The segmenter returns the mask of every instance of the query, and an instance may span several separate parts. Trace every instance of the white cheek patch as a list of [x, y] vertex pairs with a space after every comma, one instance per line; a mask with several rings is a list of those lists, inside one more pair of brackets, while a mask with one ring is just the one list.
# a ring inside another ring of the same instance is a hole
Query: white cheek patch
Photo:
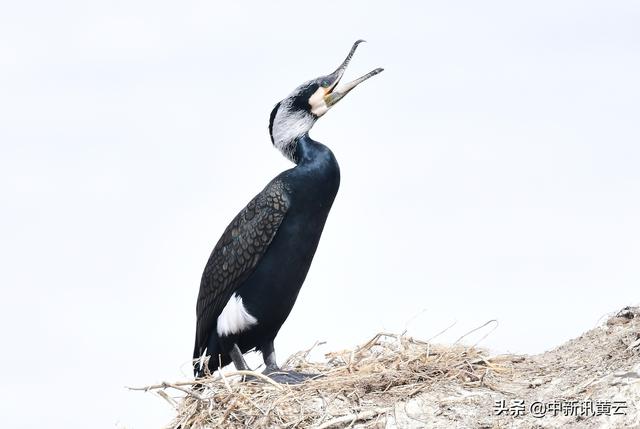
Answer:
[[328, 111], [328, 107], [324, 99], [325, 93], [324, 89], [320, 86], [309, 99], [309, 103], [311, 107], [311, 112], [315, 115], [319, 117]]
[[242, 298], [234, 293], [229, 300], [217, 320], [217, 332], [219, 336], [227, 336], [231, 334], [237, 334], [249, 328], [257, 323], [257, 319], [249, 313], [244, 306]]

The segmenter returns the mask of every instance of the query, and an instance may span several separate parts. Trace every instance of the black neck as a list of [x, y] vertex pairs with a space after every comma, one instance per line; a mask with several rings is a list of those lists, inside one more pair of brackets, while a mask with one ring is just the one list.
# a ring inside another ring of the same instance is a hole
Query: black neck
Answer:
[[332, 194], [331, 201], [339, 188], [340, 175], [338, 163], [330, 149], [324, 145], [312, 139], [306, 134], [298, 139], [295, 150], [295, 161], [297, 165], [294, 169], [297, 176], [304, 180], [305, 183], [312, 184], [314, 190], [323, 189], [329, 194]]
[[340, 185], [340, 168], [335, 157], [329, 148], [305, 134], [296, 140], [295, 157], [296, 167], [290, 170], [292, 182], [299, 191], [301, 200], [309, 200], [314, 206], [323, 207], [328, 211]]
[[332, 156], [331, 150], [324, 145], [312, 139], [308, 134], [305, 134], [298, 138], [295, 143], [296, 145], [294, 153], [295, 159], [295, 163], [299, 166], [315, 164], [327, 157]]

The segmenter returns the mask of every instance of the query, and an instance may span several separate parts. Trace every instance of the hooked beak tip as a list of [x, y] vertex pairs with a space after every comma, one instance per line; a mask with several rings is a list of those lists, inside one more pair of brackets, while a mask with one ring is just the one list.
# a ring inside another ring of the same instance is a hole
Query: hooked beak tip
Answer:
[[325, 95], [325, 102], [329, 107], [335, 104], [340, 100], [348, 93], [357, 86], [366, 80], [380, 73], [385, 69], [381, 68], [376, 68], [370, 72], [348, 83], [343, 85], [339, 88], [333, 87], [330, 92]]
[[361, 83], [371, 77], [380, 73], [385, 69], [381, 68], [377, 68], [373, 70], [365, 75], [338, 88], [338, 85], [358, 45], [366, 41], [362, 39], [358, 39], [353, 45], [349, 53], [343, 62], [333, 74], [332, 72], [333, 81], [331, 85], [325, 89], [325, 102], [329, 107], [335, 104], [354, 88]]

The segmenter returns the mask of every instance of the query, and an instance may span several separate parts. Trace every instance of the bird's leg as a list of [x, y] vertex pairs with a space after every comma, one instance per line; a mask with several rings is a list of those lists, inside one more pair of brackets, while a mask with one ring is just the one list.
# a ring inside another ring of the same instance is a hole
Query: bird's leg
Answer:
[[229, 353], [230, 356], [237, 370], [250, 370], [238, 345], [234, 343]]
[[266, 367], [263, 373], [267, 375], [274, 372], [279, 372], [280, 370], [277, 364], [273, 341], [268, 342], [261, 350], [263, 357], [264, 362]]
[[263, 359], [266, 367], [263, 373], [278, 383], [289, 384], [297, 384], [311, 378], [317, 377], [319, 374], [304, 373], [286, 370], [282, 370], [277, 364], [273, 341], [270, 341], [260, 349], [263, 355]]

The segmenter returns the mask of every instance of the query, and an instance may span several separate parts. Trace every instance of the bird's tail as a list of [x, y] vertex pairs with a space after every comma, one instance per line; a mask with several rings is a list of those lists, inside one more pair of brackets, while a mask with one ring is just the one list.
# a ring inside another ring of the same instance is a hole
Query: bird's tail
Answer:
[[197, 379], [202, 376], [204, 371], [203, 360], [203, 355], [205, 350], [201, 345], [196, 334], [194, 349], [193, 354], [193, 362], [192, 360], [194, 371], [194, 375]]
[[[205, 366], [207, 366], [210, 373], [212, 373], [218, 369], [230, 363], [231, 360], [228, 354], [223, 352], [218, 338], [215, 334], [210, 336], [209, 340], [206, 344], [206, 348], [196, 337], [193, 356], [194, 376], [198, 378], [205, 376]], [[208, 364], [205, 365], [206, 359], [204, 358], [208, 356]]]

